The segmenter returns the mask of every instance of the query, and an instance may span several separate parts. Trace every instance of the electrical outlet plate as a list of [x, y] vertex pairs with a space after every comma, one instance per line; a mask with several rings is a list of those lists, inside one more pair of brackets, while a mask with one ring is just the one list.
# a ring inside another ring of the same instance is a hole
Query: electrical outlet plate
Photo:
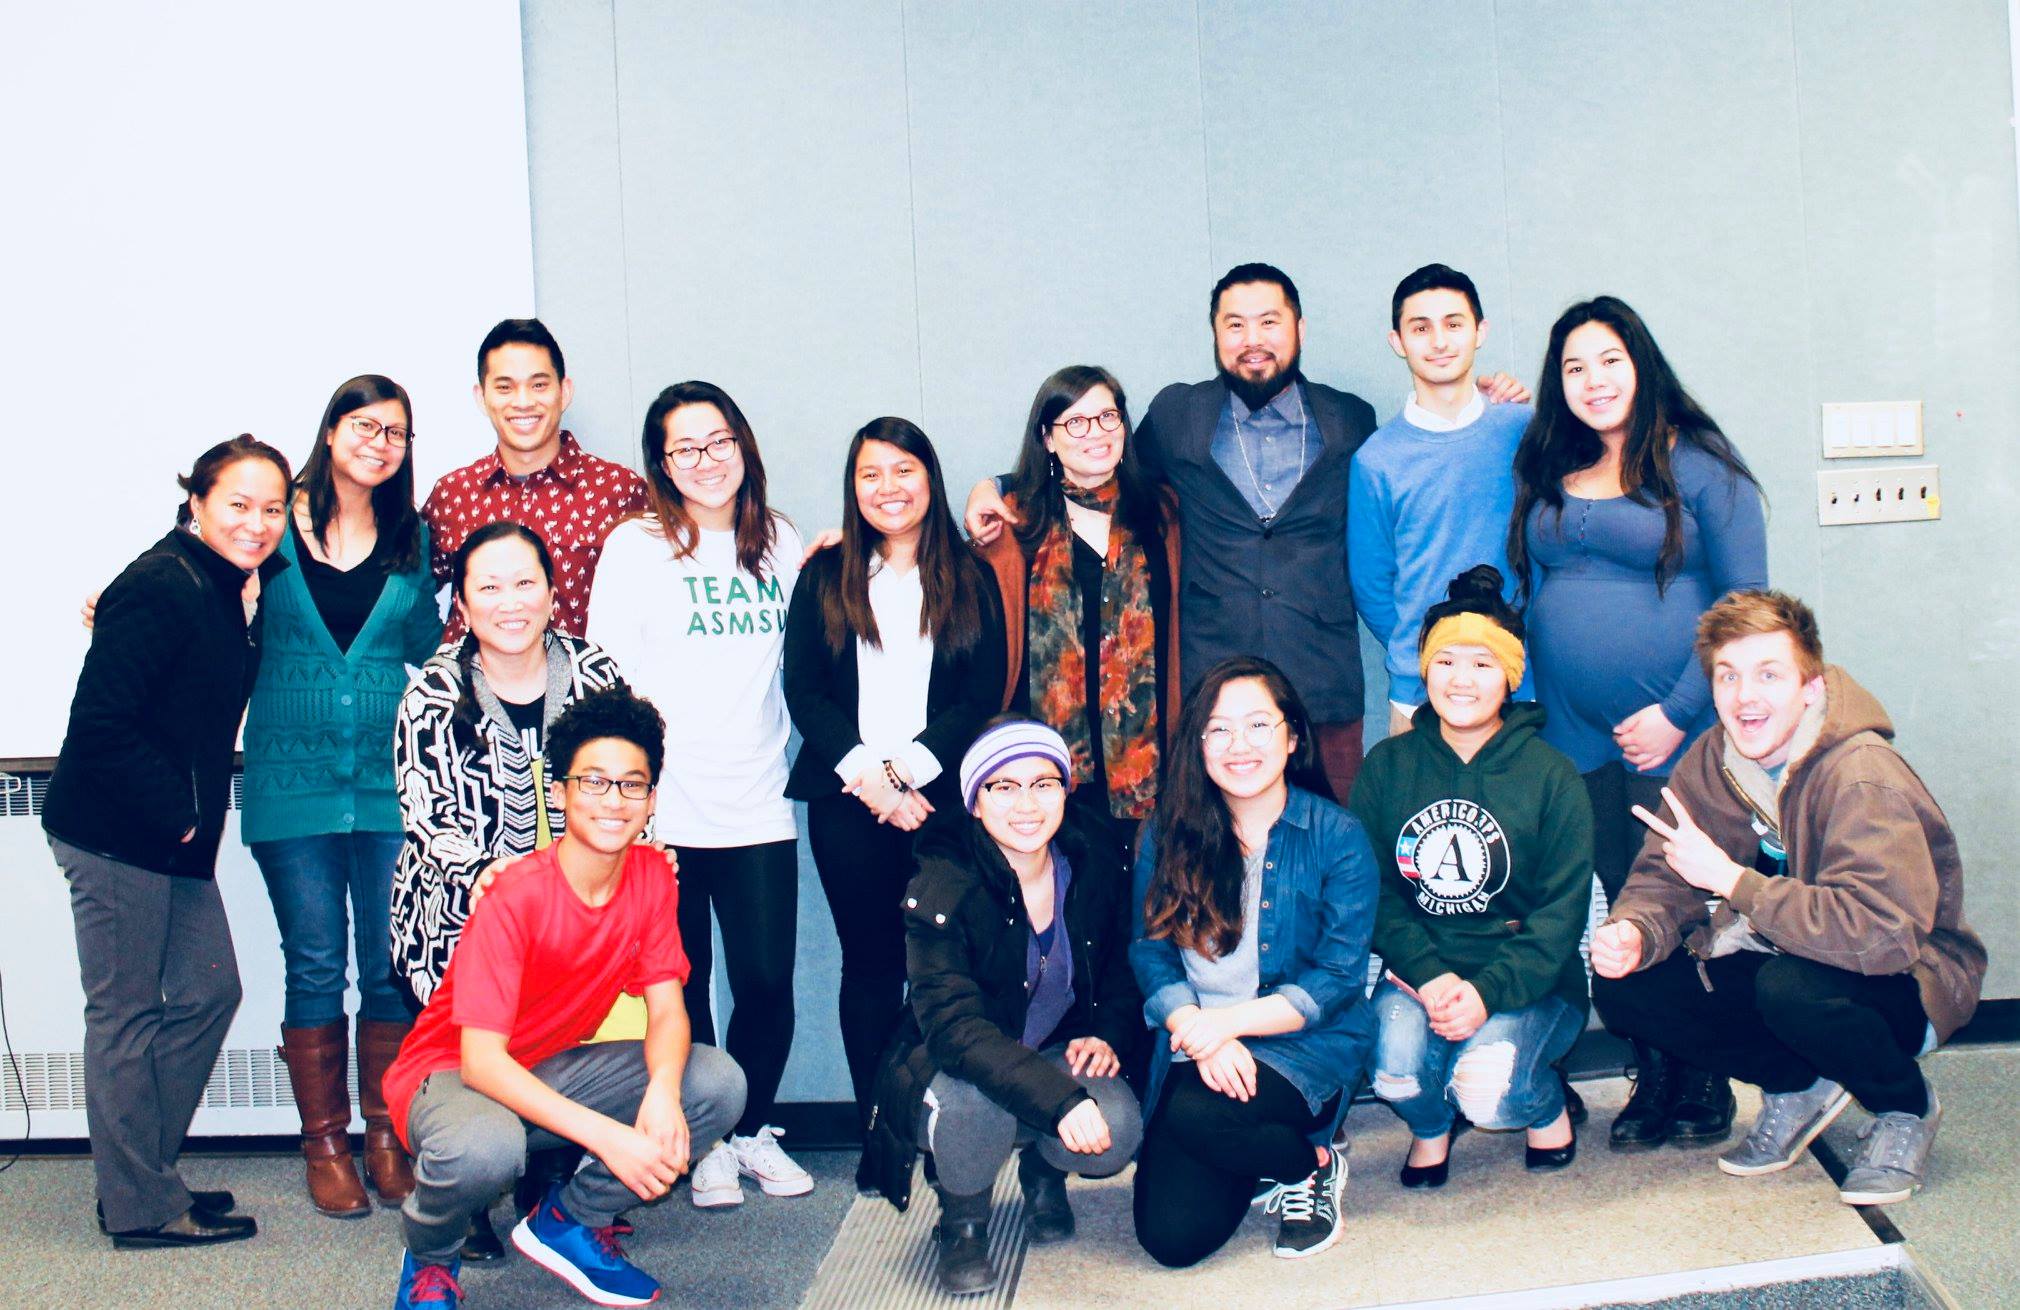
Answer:
[[1924, 521], [1940, 518], [1941, 502], [1938, 465], [1884, 466], [1819, 470], [1816, 475], [1818, 490], [1818, 521], [1823, 526]]
[[1825, 403], [1822, 407], [1822, 442], [1825, 459], [1920, 455], [1925, 452], [1921, 400], [1843, 403]]

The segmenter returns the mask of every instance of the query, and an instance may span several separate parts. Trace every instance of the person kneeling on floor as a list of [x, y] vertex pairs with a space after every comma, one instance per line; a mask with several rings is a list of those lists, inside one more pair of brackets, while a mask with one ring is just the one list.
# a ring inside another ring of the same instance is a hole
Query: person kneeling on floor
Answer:
[[909, 1001], [879, 1078], [876, 1109], [858, 1183], [905, 1208], [916, 1151], [930, 1151], [942, 1213], [936, 1232], [939, 1287], [953, 1295], [988, 1291], [998, 1280], [988, 1256], [987, 1222], [994, 1179], [1017, 1146], [1029, 1241], [1062, 1242], [1075, 1231], [1064, 1184], [1067, 1172], [1102, 1178], [1122, 1170], [1142, 1140], [1138, 1102], [1119, 1074], [1139, 1024], [1139, 999], [1128, 961], [1127, 882], [1111, 838], [1067, 814], [1071, 756], [1059, 732], [1026, 718], [1005, 716], [983, 731], [961, 761], [960, 783], [970, 818], [928, 828], [918, 846], [919, 869], [903, 897]]
[[1718, 1160], [1727, 1174], [1750, 1176], [1784, 1170], [1854, 1099], [1875, 1116], [1840, 1194], [1854, 1206], [1904, 1200], [1921, 1185], [1942, 1109], [1916, 1061], [1971, 1018], [1987, 967], [1984, 946], [1963, 918], [1962, 870], [1954, 837], [1940, 808], [1891, 743], [1893, 727], [1878, 701], [1840, 668], [1824, 665], [1815, 617], [1803, 603], [1777, 591], [1734, 592], [1701, 616], [1695, 650], [1710, 677], [1719, 722], [1685, 753], [1664, 792], [1667, 816], [1635, 811], [1652, 831], [1608, 920], [1593, 935], [1594, 999], [1610, 1028], [1762, 1088], [1761, 1114], [1746, 1140]]
[[[690, 971], [678, 932], [676, 880], [662, 851], [636, 842], [651, 815], [664, 749], [664, 723], [650, 704], [616, 688], [578, 700], [549, 727], [548, 752], [554, 809], [565, 817], [565, 833], [553, 845], [506, 868], [472, 913], [446, 971], [385, 1079], [386, 1100], [415, 1160], [416, 1187], [402, 1207], [406, 1249], [395, 1308], [459, 1305], [460, 1250], [471, 1213], [490, 1202], [524, 1167], [527, 1151], [573, 1141], [592, 1157], [570, 1179], [552, 1184], [511, 1236], [520, 1251], [602, 1306], [643, 1305], [658, 1296], [659, 1283], [626, 1261], [617, 1243], [619, 1215], [639, 1203], [659, 1201], [689, 1167], [692, 1143], [714, 1141], [733, 1126], [746, 1098], [743, 1073], [729, 1056], [710, 1046], [692, 1045], [680, 990]], [[620, 992], [642, 993], [647, 1016], [644, 1040], [581, 1044], [602, 1023]]]

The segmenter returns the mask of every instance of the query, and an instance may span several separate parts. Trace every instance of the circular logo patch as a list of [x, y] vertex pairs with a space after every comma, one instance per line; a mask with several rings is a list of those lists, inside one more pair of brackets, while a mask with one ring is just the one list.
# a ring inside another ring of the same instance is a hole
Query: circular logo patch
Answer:
[[1480, 912], [1507, 884], [1511, 863], [1508, 843], [1500, 824], [1483, 806], [1464, 800], [1442, 800], [1425, 807], [1406, 822], [1397, 840], [1396, 859], [1400, 873], [1414, 884], [1417, 903], [1425, 912], [1439, 915]]

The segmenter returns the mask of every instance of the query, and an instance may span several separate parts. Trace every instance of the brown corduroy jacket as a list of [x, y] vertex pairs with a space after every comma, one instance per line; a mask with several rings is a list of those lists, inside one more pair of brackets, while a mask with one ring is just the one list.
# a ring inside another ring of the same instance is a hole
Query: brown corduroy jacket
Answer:
[[[1963, 918], [1963, 872], [1951, 825], [1925, 786], [1892, 745], [1893, 727], [1880, 702], [1837, 666], [1826, 666], [1824, 713], [1806, 747], [1799, 729], [1797, 749], [1772, 795], [1750, 798], [1741, 781], [1747, 763], [1728, 750], [1724, 729], [1713, 726], [1681, 758], [1669, 784], [1696, 824], [1745, 870], [1727, 901], [1712, 901], [1669, 869], [1657, 835], [1647, 839], [1609, 918], [1633, 922], [1643, 935], [1643, 968], [1665, 959], [1680, 943], [1702, 959], [1741, 914], [1757, 936], [1784, 952], [1862, 975], [1912, 974], [1939, 1041], [1969, 1021], [1979, 999], [1987, 961], [1985, 947]], [[1755, 821], [1778, 832], [1788, 860], [1784, 876], [1766, 876], [1752, 867], [1761, 835]]]

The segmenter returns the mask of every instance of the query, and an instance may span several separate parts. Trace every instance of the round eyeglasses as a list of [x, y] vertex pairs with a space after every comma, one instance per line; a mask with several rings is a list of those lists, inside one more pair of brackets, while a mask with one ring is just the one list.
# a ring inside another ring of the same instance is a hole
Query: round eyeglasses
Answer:
[[1206, 752], [1213, 756], [1223, 756], [1233, 748], [1238, 733], [1250, 748], [1260, 750], [1272, 744], [1277, 728], [1287, 723], [1283, 717], [1269, 719], [1258, 717], [1245, 722], [1237, 729], [1235, 725], [1223, 723], [1211, 724], [1201, 736]]
[[709, 440], [703, 445], [684, 445], [675, 447], [665, 452], [665, 460], [674, 468], [684, 471], [691, 470], [698, 466], [705, 451], [711, 461], [718, 463], [726, 462], [732, 458], [737, 446], [736, 438], [732, 434], [725, 433]]
[[1054, 422], [1050, 426], [1063, 430], [1072, 438], [1084, 440], [1097, 425], [1104, 432], [1113, 433], [1119, 430], [1124, 419], [1118, 409], [1110, 408], [1090, 417], [1085, 415], [1072, 415]]
[[1044, 777], [1025, 783], [1004, 779], [985, 783], [980, 790], [994, 811], [1006, 811], [1014, 808], [1020, 798], [1027, 794], [1038, 804], [1045, 805], [1061, 801], [1066, 791], [1064, 781], [1057, 777]]

